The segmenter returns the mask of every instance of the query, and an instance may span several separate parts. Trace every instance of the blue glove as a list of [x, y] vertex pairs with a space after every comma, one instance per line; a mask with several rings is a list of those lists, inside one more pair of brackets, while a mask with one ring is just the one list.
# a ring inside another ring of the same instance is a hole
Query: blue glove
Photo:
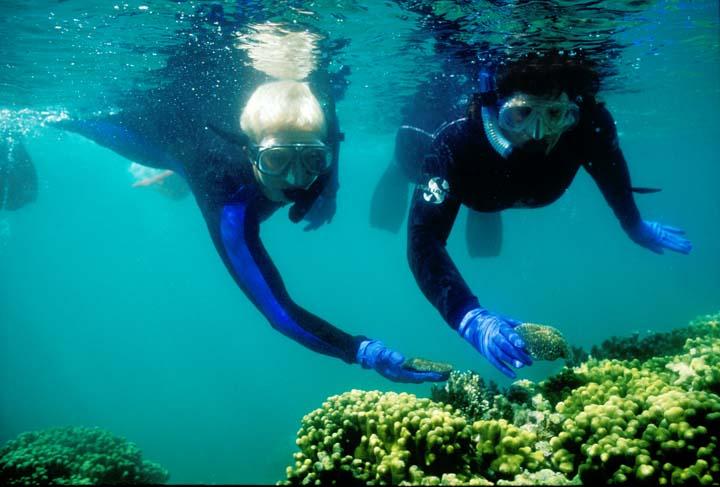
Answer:
[[405, 365], [406, 359], [402, 353], [395, 351], [384, 346], [383, 343], [377, 340], [366, 340], [361, 343], [356, 356], [357, 361], [363, 368], [375, 370], [383, 376], [395, 382], [420, 383], [427, 381], [443, 381], [448, 379], [449, 372], [447, 373], [424, 371], [420, 371]]
[[305, 231], [315, 230], [325, 223], [329, 223], [332, 219], [336, 211], [336, 200], [333, 194], [332, 197], [321, 194], [317, 198], [313, 205], [303, 218], [308, 224], [302, 229]]
[[516, 374], [507, 366], [510, 364], [517, 368], [532, 364], [532, 358], [527, 354], [525, 342], [513, 329], [521, 323], [515, 320], [498, 316], [491, 313], [484, 308], [478, 307], [466, 313], [458, 329], [458, 333], [483, 355], [493, 365], [508, 377], [515, 378]]
[[631, 238], [640, 245], [647, 248], [655, 253], [662, 254], [664, 248], [688, 255], [692, 248], [691, 242], [683, 236], [685, 232], [677, 228], [650, 221], [642, 220], [630, 233]]

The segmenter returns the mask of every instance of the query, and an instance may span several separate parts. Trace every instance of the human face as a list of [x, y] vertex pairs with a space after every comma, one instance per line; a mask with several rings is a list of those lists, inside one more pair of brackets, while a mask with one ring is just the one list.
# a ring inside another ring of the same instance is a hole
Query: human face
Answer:
[[500, 100], [500, 106], [498, 112], [498, 125], [511, 143], [521, 148], [534, 148], [548, 153], [554, 146], [562, 134], [577, 124], [579, 117], [579, 107], [568, 99], [567, 94], [563, 92], [558, 97], [538, 96], [517, 92], [504, 99]]
[[329, 147], [321, 141], [319, 137], [303, 133], [281, 134], [264, 137], [257, 145], [252, 148], [251, 158], [258, 179], [269, 189], [274, 190], [293, 188], [307, 189], [321, 175], [329, 171], [332, 164], [332, 153]]

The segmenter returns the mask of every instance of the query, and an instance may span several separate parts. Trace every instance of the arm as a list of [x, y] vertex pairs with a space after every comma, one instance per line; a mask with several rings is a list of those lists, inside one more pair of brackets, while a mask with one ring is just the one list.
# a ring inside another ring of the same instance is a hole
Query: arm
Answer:
[[232, 276], [243, 291], [274, 328], [313, 351], [339, 358], [348, 363], [355, 363], [358, 347], [365, 337], [354, 337], [343, 332], [323, 320], [301, 308], [290, 299], [277, 269], [272, 262], [259, 238], [259, 221], [251, 205], [243, 201], [222, 206], [212, 218], [216, 221], [207, 221], [219, 252]]
[[600, 103], [589, 108], [590, 123], [586, 131], [585, 147], [589, 153], [584, 162], [584, 167], [594, 180], [625, 231], [629, 233], [640, 223], [641, 217], [633, 196], [628, 166], [619, 145], [615, 124], [608, 110]]
[[588, 156], [584, 165], [587, 171], [593, 178], [625, 231], [633, 241], [657, 253], [662, 253], [664, 248], [686, 254], [690, 252], [692, 244], [682, 236], [684, 232], [676, 228], [649, 221], [642, 220], [640, 213], [634, 200], [628, 167], [619, 145], [615, 124], [608, 110], [601, 104], [591, 106], [591, 120], [585, 145], [588, 151]]
[[426, 158], [426, 173], [442, 175], [428, 177], [428, 184], [418, 186], [413, 197], [409, 223], [408, 248], [408, 260], [417, 283], [426, 297], [438, 310], [448, 324], [505, 375], [515, 377], [510, 365], [519, 368], [533, 363], [527, 354], [525, 343], [514, 330], [520, 322], [493, 314], [480, 306], [448, 254], [446, 248], [446, 242], [459, 209], [460, 201], [452, 195], [453, 188], [446, 181], [447, 174], [436, 157]]
[[412, 197], [408, 229], [408, 259], [411, 270], [419, 287], [425, 296], [453, 329], [457, 329], [465, 313], [479, 305], [477, 298], [472, 293], [447, 252], [446, 243], [461, 204], [450, 192], [441, 204], [435, 200], [425, 201], [427, 180], [436, 177], [444, 179], [444, 172], [438, 172], [439, 176], [433, 176], [435, 171], [429, 171], [426, 182], [418, 185]]
[[361, 336], [352, 336], [334, 327], [325, 321], [301, 308], [290, 299], [279, 274], [259, 239], [259, 221], [251, 204], [247, 200], [224, 205], [208, 223], [216, 245], [229, 271], [240, 287], [275, 329], [313, 351], [342, 359], [348, 363], [359, 363], [365, 368], [372, 368], [389, 379], [401, 382], [441, 381], [447, 379], [449, 372], [442, 373], [418, 370], [407, 364], [404, 355], [384, 346], [381, 342]]

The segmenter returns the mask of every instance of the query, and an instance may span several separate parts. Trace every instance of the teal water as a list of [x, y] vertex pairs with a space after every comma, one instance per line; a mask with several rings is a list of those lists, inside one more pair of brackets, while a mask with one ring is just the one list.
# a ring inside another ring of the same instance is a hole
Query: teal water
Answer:
[[[60, 425], [101, 426], [138, 444], [145, 456], [170, 470], [171, 482], [272, 483], [284, 477], [302, 416], [329, 396], [352, 388], [406, 391], [426, 395], [430, 386], [394, 384], [376, 374], [308, 351], [272, 329], [237, 288], [216, 254], [192, 197], [177, 203], [142, 188], [131, 188], [128, 161], [78, 136], [38, 125], [43, 109], [55, 113], [111, 107], [113, 94], [137, 83], [144, 71], [163, 64], [149, 49], [170, 42], [165, 26], [182, 21], [176, 10], [192, 11], [191, 3], [153, 2], [145, 21], [137, 4], [118, 4], [134, 14], [115, 16], [111, 8], [68, 2], [41, 7], [9, 1], [0, 8], [7, 40], [2, 47], [0, 110], [5, 124], [26, 120], [27, 144], [41, 181], [38, 201], [16, 213], [0, 212], [0, 443], [28, 430]], [[482, 303], [495, 311], [559, 327], [573, 344], [588, 347], [612, 335], [667, 330], [720, 308], [720, 62], [717, 2], [654, 2], [612, 31], [623, 44], [611, 90], [602, 93], [617, 121], [621, 142], [635, 185], [664, 188], [661, 193], [636, 197], [644, 217], [684, 228], [695, 246], [690, 256], [653, 254], [633, 244], [622, 232], [591, 179], [581, 172], [563, 199], [541, 210], [505, 212], [505, 239], [501, 257], [484, 260], [468, 258], [461, 225], [456, 225], [448, 249]], [[296, 302], [350, 333], [376, 337], [407, 354], [447, 361], [506, 383], [479, 355], [452, 332], [418, 290], [406, 264], [405, 237], [372, 230], [367, 223], [371, 191], [390, 157], [402, 94], [411, 94], [428, 49], [396, 54], [413, 31], [415, 16], [401, 16], [398, 8], [374, 2], [347, 2], [341, 12], [345, 20], [325, 25], [354, 38], [344, 57], [353, 68], [349, 90], [337, 110], [345, 133], [338, 211], [332, 223], [308, 234], [288, 221], [282, 209], [263, 226], [262, 238]], [[523, 375], [537, 381], [562, 366], [540, 362]], [[52, 36], [65, 27], [69, 36], [58, 40]], [[78, 69], [68, 64], [75, 53]]]

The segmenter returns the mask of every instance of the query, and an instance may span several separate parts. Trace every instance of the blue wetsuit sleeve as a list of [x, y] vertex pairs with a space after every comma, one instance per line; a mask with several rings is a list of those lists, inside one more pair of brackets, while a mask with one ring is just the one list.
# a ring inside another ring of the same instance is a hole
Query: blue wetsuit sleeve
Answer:
[[628, 166], [620, 148], [616, 128], [610, 112], [601, 104], [592, 107], [590, 125], [586, 131], [585, 148], [588, 154], [584, 159], [584, 167], [594, 180], [625, 231], [632, 231], [641, 221], [640, 214], [634, 199]]
[[275, 329], [313, 351], [339, 358], [349, 363], [355, 363], [358, 346], [366, 338], [361, 336], [354, 337], [334, 327], [325, 321], [301, 308], [290, 299], [278, 271], [272, 262], [259, 238], [259, 221], [251, 206], [242, 202], [225, 205], [212, 215], [208, 223], [216, 245], [228, 269], [239, 286]]
[[453, 329], [457, 329], [463, 317], [469, 310], [479, 306], [478, 300], [471, 291], [447, 252], [446, 243], [459, 210], [460, 200], [452, 195], [453, 181], [449, 182], [449, 194], [441, 203], [434, 199], [426, 200], [424, 187], [431, 178], [447, 178], [446, 172], [439, 165], [437, 158], [426, 159], [424, 167], [427, 181], [417, 186], [412, 197], [408, 228], [408, 259], [411, 270], [419, 287], [426, 297]]

